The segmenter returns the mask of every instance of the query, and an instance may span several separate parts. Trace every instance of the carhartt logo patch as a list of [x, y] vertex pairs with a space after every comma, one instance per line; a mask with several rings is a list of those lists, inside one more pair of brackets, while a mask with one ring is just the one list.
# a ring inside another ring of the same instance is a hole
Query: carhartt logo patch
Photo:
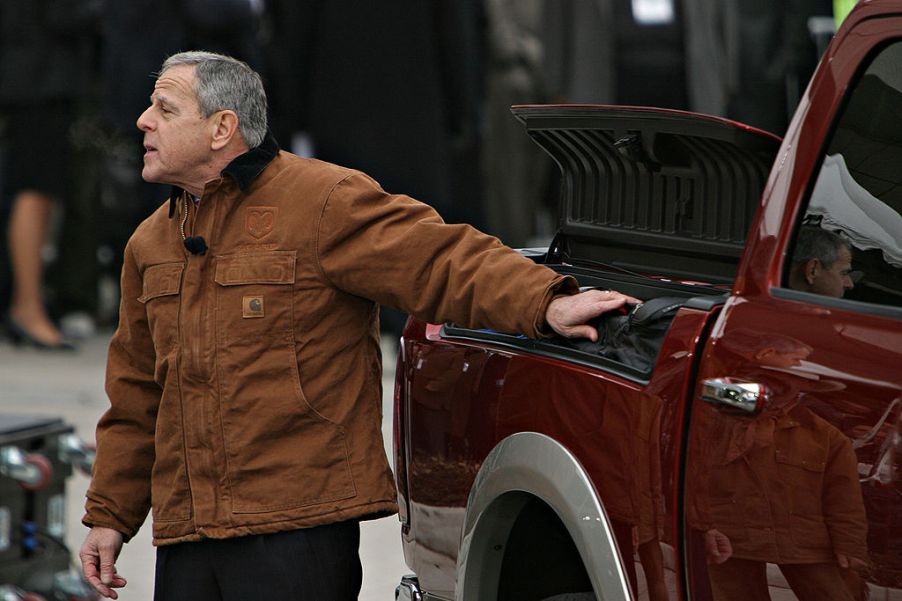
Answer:
[[242, 318], [260, 318], [264, 317], [264, 300], [263, 296], [244, 296], [242, 302]]
[[277, 207], [251, 207], [246, 210], [246, 230], [254, 238], [259, 239], [267, 235], [273, 230], [275, 223], [277, 211]]

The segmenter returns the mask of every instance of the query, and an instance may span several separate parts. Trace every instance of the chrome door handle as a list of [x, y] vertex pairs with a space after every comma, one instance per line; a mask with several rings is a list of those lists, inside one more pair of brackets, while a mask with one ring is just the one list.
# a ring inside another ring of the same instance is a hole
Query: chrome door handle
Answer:
[[733, 378], [709, 378], [702, 382], [701, 399], [715, 405], [740, 411], [752, 415], [760, 413], [766, 406], [770, 398], [770, 392], [764, 384], [731, 379]]

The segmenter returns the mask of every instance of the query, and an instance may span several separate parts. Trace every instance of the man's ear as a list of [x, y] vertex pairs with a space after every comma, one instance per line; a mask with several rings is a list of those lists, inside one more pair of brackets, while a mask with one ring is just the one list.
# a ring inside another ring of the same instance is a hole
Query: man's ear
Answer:
[[821, 266], [819, 260], [815, 258], [811, 258], [805, 262], [803, 272], [805, 280], [809, 285], [813, 285], [816, 279], [819, 270]]
[[769, 359], [776, 353], [776, 349], [772, 347], [766, 347], [757, 350], [754, 354], [753, 358], [757, 361], [761, 361], [765, 359]]
[[214, 129], [211, 144], [211, 150], [219, 150], [229, 145], [236, 136], [240, 136], [239, 131], [239, 121], [236, 113], [231, 110], [221, 110], [214, 115], [212, 125]]

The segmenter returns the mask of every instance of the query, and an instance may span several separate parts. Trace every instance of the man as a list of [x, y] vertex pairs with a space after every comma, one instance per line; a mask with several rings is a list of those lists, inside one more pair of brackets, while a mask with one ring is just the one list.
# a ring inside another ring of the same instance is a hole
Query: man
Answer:
[[838, 234], [815, 226], [804, 226], [800, 229], [789, 273], [789, 288], [839, 298], [854, 287], [851, 272], [852, 255], [849, 242]]
[[144, 180], [173, 184], [172, 198], [137, 228], [125, 250], [119, 327], [110, 343], [106, 386], [111, 405], [97, 426], [97, 456], [83, 522], [91, 528], [80, 553], [86, 579], [104, 596], [117, 599], [116, 589], [126, 584], [113, 565], [123, 543], [135, 534], [152, 507], [154, 541], [157, 546], [156, 600], [356, 599], [361, 584], [358, 521], [396, 512], [395, 490], [381, 439], [381, 359], [379, 353], [377, 307], [381, 302], [430, 321], [454, 320], [458, 323], [541, 336], [598, 336], [587, 320], [635, 299], [610, 291], [576, 293], [576, 282], [530, 261], [469, 226], [444, 224], [433, 209], [408, 197], [388, 194], [363, 173], [280, 151], [267, 132], [265, 96], [259, 76], [238, 60], [210, 53], [188, 51], [165, 60], [148, 107], [137, 121], [144, 134]]

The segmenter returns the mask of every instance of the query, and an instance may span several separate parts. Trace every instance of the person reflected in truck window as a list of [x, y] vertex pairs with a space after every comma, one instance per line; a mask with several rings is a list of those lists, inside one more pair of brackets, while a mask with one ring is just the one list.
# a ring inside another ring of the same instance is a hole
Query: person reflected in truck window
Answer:
[[489, 328], [536, 337], [599, 336], [588, 321], [637, 299], [612, 291], [580, 291], [576, 280], [535, 262], [466, 224], [446, 224], [432, 207], [401, 194], [390, 194], [363, 172], [282, 151], [268, 129], [266, 98], [261, 77], [240, 60], [207, 52], [183, 52], [167, 58], [158, 76], [147, 109], [137, 119], [145, 150], [142, 178], [173, 186], [170, 198], [135, 230], [124, 251], [119, 326], [109, 346], [106, 385], [110, 406], [97, 425], [97, 451], [83, 522], [90, 530], [79, 553], [85, 577], [101, 595], [115, 599], [126, 581], [115, 569], [116, 556], [152, 510], [157, 559], [155, 601], [238, 601], [257, 599], [348, 601], [357, 598], [363, 581], [359, 555], [359, 521], [397, 513], [396, 493], [381, 434], [382, 403], [378, 308], [384, 304], [432, 323], [452, 321], [471, 328]]
[[789, 272], [788, 285], [793, 289], [839, 298], [854, 287], [852, 268], [852, 255], [850, 243], [839, 234], [814, 226], [805, 225], [800, 228], [795, 247]]

